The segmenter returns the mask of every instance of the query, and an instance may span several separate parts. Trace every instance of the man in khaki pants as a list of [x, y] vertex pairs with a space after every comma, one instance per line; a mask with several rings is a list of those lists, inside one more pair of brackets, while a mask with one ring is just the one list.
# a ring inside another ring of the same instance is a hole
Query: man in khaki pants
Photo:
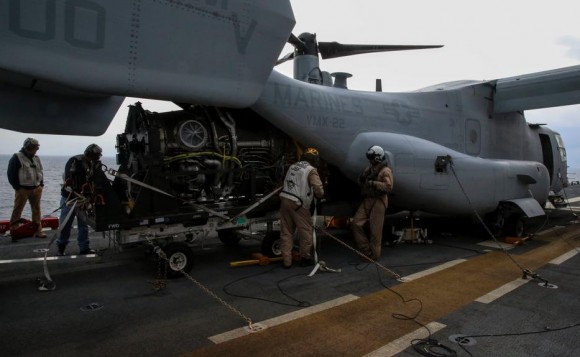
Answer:
[[[383, 162], [385, 157], [383, 149], [379, 146], [371, 146], [367, 151], [366, 156], [370, 164], [357, 179], [361, 189], [363, 200], [353, 218], [351, 223], [353, 235], [359, 250], [368, 257], [373, 260], [379, 260], [381, 253], [382, 232], [385, 212], [388, 205], [388, 199], [387, 194], [393, 189], [393, 174], [391, 169]], [[364, 224], [369, 222], [370, 234], [370, 241], [366, 236], [364, 230]]]
[[[27, 201], [31, 204], [32, 222], [36, 223], [37, 231], [34, 236], [43, 238], [47, 235], [42, 232], [40, 203], [44, 184], [43, 181], [43, 168], [40, 159], [36, 154], [39, 148], [39, 142], [33, 138], [27, 138], [24, 142], [21, 150], [13, 155], [9, 162], [7, 172], [9, 182], [15, 191], [14, 208], [10, 220], [10, 229], [13, 230], [18, 228], [22, 213]], [[16, 240], [13, 236], [13, 241]]]
[[310, 207], [314, 197], [322, 198], [324, 194], [323, 185], [316, 168], [319, 162], [318, 151], [313, 148], [308, 148], [301, 157], [300, 161], [290, 166], [285, 177], [283, 189], [280, 195], [281, 202], [280, 215], [280, 247], [283, 259], [284, 268], [290, 268], [292, 264], [293, 235], [296, 230], [299, 242], [301, 260], [300, 266], [309, 266], [314, 264], [311, 254], [311, 250], [313, 245], [313, 224], [310, 212]]

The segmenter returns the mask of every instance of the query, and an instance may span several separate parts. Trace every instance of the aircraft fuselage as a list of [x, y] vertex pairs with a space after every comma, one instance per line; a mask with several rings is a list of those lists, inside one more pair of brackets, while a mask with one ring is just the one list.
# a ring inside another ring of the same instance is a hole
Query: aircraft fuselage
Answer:
[[[486, 214], [496, 209], [498, 202], [521, 198], [532, 198], [542, 205], [546, 202], [550, 186], [561, 187], [566, 176], [566, 165], [560, 154], [565, 149], [556, 142], [557, 134], [548, 129], [527, 124], [522, 113], [493, 114], [492, 89], [488, 83], [464, 83], [454, 88], [403, 93], [363, 92], [303, 83], [273, 72], [260, 99], [252, 108], [267, 120], [304, 144], [316, 146], [325, 160], [338, 167], [349, 179], [354, 180], [367, 163], [364, 154], [370, 145], [381, 145], [387, 152], [387, 161], [394, 168], [395, 182], [392, 203], [404, 209], [447, 214], [464, 214], [474, 209]], [[437, 157], [450, 156], [452, 167], [436, 169]]]

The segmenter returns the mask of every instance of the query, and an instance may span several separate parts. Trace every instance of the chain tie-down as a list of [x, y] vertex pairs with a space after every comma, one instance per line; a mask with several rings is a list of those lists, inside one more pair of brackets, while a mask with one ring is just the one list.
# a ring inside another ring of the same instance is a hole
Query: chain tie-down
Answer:
[[[264, 326], [257, 324], [253, 324], [251, 319], [233, 306], [225, 301], [212, 291], [190, 275], [182, 269], [179, 269], [180, 274], [181, 273], [194, 284], [200, 289], [226, 307], [235, 314], [240, 317], [248, 323], [247, 330], [250, 332], [255, 332], [263, 330]], [[154, 244], [149, 238], [150, 237], [145, 236], [145, 238], [149, 244], [153, 247], [154, 252], [164, 261], [166, 261], [168, 266], [170, 262], [167, 256], [160, 247]]]

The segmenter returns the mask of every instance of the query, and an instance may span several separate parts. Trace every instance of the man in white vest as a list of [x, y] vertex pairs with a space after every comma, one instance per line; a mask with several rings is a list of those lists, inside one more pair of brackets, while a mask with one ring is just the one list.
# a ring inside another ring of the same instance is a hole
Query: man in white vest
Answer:
[[39, 149], [39, 141], [33, 138], [28, 138], [24, 141], [22, 149], [13, 155], [9, 162], [7, 172], [9, 183], [14, 188], [15, 192], [14, 206], [10, 220], [10, 229], [15, 231], [19, 226], [22, 212], [27, 202], [30, 202], [32, 216], [31, 220], [36, 224], [37, 230], [34, 236], [43, 238], [47, 235], [42, 232], [40, 203], [44, 184], [43, 181], [43, 167], [40, 159], [36, 154]]
[[285, 268], [290, 268], [292, 264], [293, 235], [295, 230], [298, 237], [301, 261], [300, 266], [308, 266], [314, 264], [311, 254], [313, 242], [313, 224], [311, 216], [310, 209], [314, 197], [318, 198], [322, 198], [324, 194], [323, 185], [316, 168], [319, 162], [318, 151], [313, 148], [308, 148], [301, 157], [300, 161], [290, 166], [285, 177], [283, 189], [280, 195], [281, 200], [280, 217], [280, 231], [281, 251]]

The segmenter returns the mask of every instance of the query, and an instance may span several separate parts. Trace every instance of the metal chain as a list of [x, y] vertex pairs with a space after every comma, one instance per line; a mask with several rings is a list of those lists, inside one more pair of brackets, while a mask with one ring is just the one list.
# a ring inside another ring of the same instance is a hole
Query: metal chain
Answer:
[[[152, 287], [156, 292], [163, 290], [167, 287], [167, 269], [168, 269], [167, 265], [163, 259], [159, 259], [158, 262], [158, 266], [157, 279], [151, 281]], [[162, 251], [158, 254], [161, 258], [161, 254], [165, 255], [166, 254]]]
[[[182, 269], [178, 270], [187, 278], [199, 288], [219, 302], [247, 322], [249, 330], [253, 330], [253, 324], [251, 319], [233, 306], [225, 301], [212, 291], [194, 278], [189, 274]], [[148, 236], [144, 236], [147, 241], [153, 248], [155, 253], [163, 260], [167, 262], [167, 265], [169, 265], [169, 259], [165, 253], [160, 247], [156, 245], [150, 240]], [[170, 268], [168, 266], [166, 269]]]
[[340, 244], [366, 260], [370, 263], [374, 264], [388, 273], [395, 277], [398, 281], [403, 281], [402, 277], [398, 274], [391, 270], [359, 251], [347, 244], [342, 241], [338, 238], [334, 236], [324, 229], [316, 225], [315, 228], [336, 241]]

